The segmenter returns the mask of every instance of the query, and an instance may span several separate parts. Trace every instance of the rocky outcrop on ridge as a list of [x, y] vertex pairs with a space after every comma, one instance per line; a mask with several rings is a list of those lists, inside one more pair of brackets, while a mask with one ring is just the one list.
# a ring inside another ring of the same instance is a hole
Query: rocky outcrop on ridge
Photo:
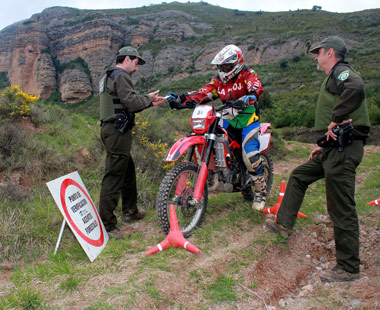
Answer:
[[[167, 11], [151, 14], [138, 15], [131, 17], [112, 16], [100, 11], [91, 11], [60, 7], [53, 7], [33, 16], [25, 22], [10, 26], [0, 32], [0, 72], [8, 72], [8, 77], [11, 83], [21, 85], [22, 90], [47, 98], [54, 92], [60, 92], [62, 101], [69, 102], [75, 102], [98, 92], [98, 80], [105, 68], [113, 62], [117, 50], [124, 45], [142, 46], [150, 40], [181, 40], [197, 35], [189, 21], [193, 19], [191, 15], [178, 11]], [[147, 76], [155, 72], [163, 71], [166, 65], [165, 60], [156, 62], [149, 53], [145, 53], [151, 64], [142, 70], [139, 76]], [[90, 76], [79, 70], [66, 69], [62, 72], [58, 72], [62, 66], [79, 58], [87, 64]], [[172, 19], [176, 17], [185, 21], [181, 23]], [[204, 28], [211, 28], [208, 24]]]
[[[7, 72], [10, 83], [20, 85], [24, 91], [37, 95], [44, 99], [55, 93], [59, 93], [62, 101], [69, 103], [78, 101], [98, 93], [98, 82], [106, 67], [112, 64], [119, 48], [128, 45], [137, 46], [147, 62], [135, 75], [135, 79], [149, 78], [153, 75], [160, 75], [161, 82], [167, 82], [171, 79], [179, 79], [193, 74], [197, 75], [215, 71], [210, 63], [215, 54], [226, 44], [238, 44], [243, 51], [246, 62], [251, 65], [275, 62], [285, 57], [289, 58], [306, 53], [310, 45], [309, 40], [290, 36], [286, 39], [278, 40], [278, 34], [266, 31], [235, 34], [234, 21], [217, 17], [224, 22], [221, 26], [211, 18], [204, 18], [178, 9], [174, 10], [169, 4], [161, 4], [158, 9], [152, 10], [145, 8], [133, 10], [82, 10], [65, 7], [52, 7], [32, 16], [30, 19], [11, 25], [0, 31], [0, 72]], [[200, 11], [207, 2], [191, 5]], [[235, 11], [219, 8], [221, 13]], [[209, 6], [207, 12], [217, 7]], [[239, 12], [235, 12], [238, 19]], [[257, 17], [251, 12], [253, 18]]]

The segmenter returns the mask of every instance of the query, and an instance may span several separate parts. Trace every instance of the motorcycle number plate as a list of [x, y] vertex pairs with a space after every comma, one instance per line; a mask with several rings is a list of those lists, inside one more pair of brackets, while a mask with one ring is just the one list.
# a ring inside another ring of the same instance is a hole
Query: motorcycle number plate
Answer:
[[212, 109], [212, 107], [211, 106], [203, 105], [205, 106], [200, 106], [196, 107], [192, 115], [192, 118], [198, 119], [201, 118], [205, 118], [210, 115], [209, 113]]

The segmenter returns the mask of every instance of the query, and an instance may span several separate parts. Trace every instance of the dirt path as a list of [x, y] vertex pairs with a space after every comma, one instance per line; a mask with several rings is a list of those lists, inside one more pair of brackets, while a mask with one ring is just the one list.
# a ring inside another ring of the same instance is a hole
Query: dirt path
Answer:
[[[257, 247], [257, 259], [252, 258], [252, 262], [241, 271], [245, 280], [237, 283], [238, 301], [231, 303], [223, 303], [214, 309], [359, 309], [380, 309], [380, 274], [379, 270], [380, 248], [380, 229], [371, 228], [361, 224], [361, 279], [352, 283], [323, 284], [318, 277], [321, 271], [333, 267], [335, 263], [333, 233], [331, 226], [326, 216], [318, 216], [307, 229], [297, 229], [287, 244], [282, 243], [268, 248]], [[82, 309], [91, 305], [92, 301], [101, 298], [109, 302], [106, 292], [114, 287], [125, 287], [126, 293], [130, 289], [142, 286], [147, 279], [153, 277], [159, 288], [160, 295], [164, 297], [164, 302], [155, 305], [155, 309], [172, 309], [166, 300], [171, 300], [173, 304], [185, 304], [187, 309], [199, 309], [199, 304], [208, 304], [195, 281], [191, 281], [190, 273], [197, 272], [203, 277], [203, 282], [207, 284], [208, 278], [213, 279], [226, 273], [226, 268], [235, 258], [234, 254], [255, 246], [252, 242], [254, 236], [261, 235], [265, 238], [266, 230], [258, 224], [253, 230], [232, 234], [226, 231], [222, 234], [228, 247], [222, 246], [215, 248], [211, 252], [203, 251], [199, 254], [182, 253], [186, 256], [185, 261], [191, 264], [184, 265], [179, 258], [167, 270], [157, 271], [144, 266], [144, 252], [129, 254], [112, 266], [106, 274], [97, 275], [87, 281], [83, 289], [68, 298], [59, 299], [50, 305], [65, 309]], [[152, 309], [152, 300], [144, 294], [138, 295], [132, 308], [122, 307], [116, 309]], [[153, 223], [145, 222], [135, 226], [130, 232], [142, 232], [148, 238], [158, 233]], [[129, 288], [127, 283], [135, 276], [139, 277]], [[373, 216], [380, 216], [378, 209]], [[154, 259], [160, 260], [159, 252]], [[201, 271], [207, 271], [207, 275]]]

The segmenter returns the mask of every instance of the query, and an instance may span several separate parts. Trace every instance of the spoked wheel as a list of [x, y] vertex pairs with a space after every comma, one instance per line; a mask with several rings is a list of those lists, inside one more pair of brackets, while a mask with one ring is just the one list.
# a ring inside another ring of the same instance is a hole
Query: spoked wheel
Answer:
[[273, 163], [272, 158], [269, 152], [265, 152], [260, 154], [264, 164], [264, 173], [265, 177], [266, 185], [267, 196], [269, 196], [272, 187], [273, 181]]
[[170, 204], [174, 205], [180, 229], [186, 239], [188, 237], [193, 233], [196, 228], [200, 227], [203, 221], [207, 207], [208, 195], [207, 183], [206, 183], [201, 201], [195, 205], [192, 201], [195, 187], [198, 176], [197, 172], [198, 168], [193, 162], [182, 162], [173, 167], [166, 175], [161, 183], [156, 203], [159, 223], [164, 232], [167, 233], [170, 231]]

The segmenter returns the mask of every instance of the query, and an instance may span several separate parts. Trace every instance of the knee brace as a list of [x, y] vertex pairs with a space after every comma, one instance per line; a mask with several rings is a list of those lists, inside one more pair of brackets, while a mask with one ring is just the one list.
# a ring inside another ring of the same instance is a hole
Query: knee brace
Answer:
[[245, 164], [250, 174], [252, 174], [259, 175], [263, 173], [263, 161], [258, 151], [247, 154], [244, 152], [243, 151], [243, 156]]

